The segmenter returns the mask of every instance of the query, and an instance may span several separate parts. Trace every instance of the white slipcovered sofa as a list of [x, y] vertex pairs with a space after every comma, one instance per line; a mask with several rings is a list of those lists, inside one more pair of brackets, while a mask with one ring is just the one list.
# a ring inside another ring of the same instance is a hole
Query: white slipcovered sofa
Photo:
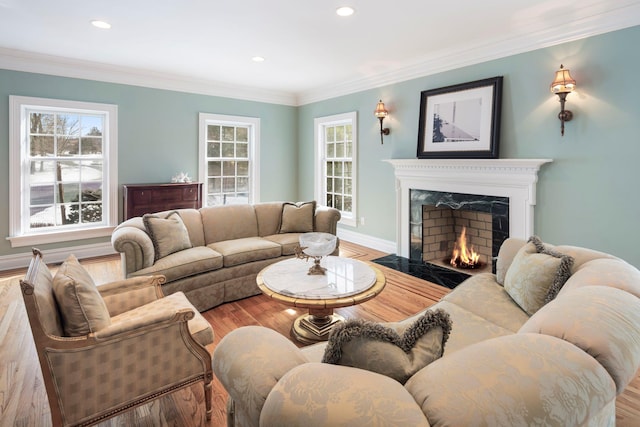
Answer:
[[[270, 329], [253, 326], [237, 329], [224, 337], [214, 351], [214, 372], [228, 392], [228, 426], [235, 426], [455, 426], [615, 426], [615, 399], [634, 377], [640, 364], [640, 271], [624, 261], [610, 255], [579, 247], [545, 245], [549, 257], [524, 240], [511, 238], [503, 242], [497, 262], [497, 274], [483, 273], [468, 278], [431, 309], [443, 309], [450, 316], [452, 328], [441, 357], [418, 370], [404, 384], [382, 374], [349, 366], [321, 363], [326, 343], [300, 349], [283, 336]], [[540, 307], [532, 307], [526, 288], [542, 278], [547, 267], [557, 270], [551, 279], [556, 286], [566, 256], [571, 256], [573, 262], [564, 263], [566, 283], [554, 290], [550, 303], [540, 299], [538, 288], [530, 289]], [[420, 317], [420, 313], [393, 326], [401, 331]], [[367, 354], [364, 358], [379, 359], [385, 355]]]

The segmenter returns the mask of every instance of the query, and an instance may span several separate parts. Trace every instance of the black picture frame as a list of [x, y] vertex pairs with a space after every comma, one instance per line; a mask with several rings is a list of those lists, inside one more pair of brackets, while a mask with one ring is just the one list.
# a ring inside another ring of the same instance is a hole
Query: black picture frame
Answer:
[[417, 158], [498, 158], [503, 75], [490, 78], [429, 90], [421, 91], [419, 130], [417, 150]]

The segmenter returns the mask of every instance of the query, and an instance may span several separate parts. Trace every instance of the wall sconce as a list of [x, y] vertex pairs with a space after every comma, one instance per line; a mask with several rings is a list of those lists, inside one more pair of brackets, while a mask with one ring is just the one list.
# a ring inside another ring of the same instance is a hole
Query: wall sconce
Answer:
[[550, 87], [551, 92], [558, 95], [561, 106], [561, 110], [558, 116], [561, 122], [561, 135], [564, 136], [564, 123], [572, 120], [573, 114], [570, 110], [565, 110], [565, 103], [567, 95], [575, 89], [576, 85], [576, 81], [570, 76], [570, 70], [564, 68], [561, 63], [560, 69], [556, 72], [554, 80], [551, 84]]
[[390, 131], [389, 128], [383, 128], [383, 120], [388, 116], [388, 112], [385, 107], [384, 103], [380, 100], [376, 107], [375, 112], [374, 110], [374, 115], [379, 119], [380, 123], [381, 144], [383, 144], [383, 135], [389, 135]]

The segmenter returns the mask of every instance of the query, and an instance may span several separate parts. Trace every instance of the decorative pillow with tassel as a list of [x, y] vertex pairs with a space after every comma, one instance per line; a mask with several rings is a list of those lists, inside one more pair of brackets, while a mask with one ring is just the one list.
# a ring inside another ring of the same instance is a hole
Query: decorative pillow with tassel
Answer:
[[451, 321], [448, 313], [441, 309], [428, 310], [412, 324], [388, 323], [381, 324], [360, 319], [350, 319], [335, 327], [329, 338], [322, 362], [360, 368], [386, 375], [403, 384], [418, 371], [433, 361], [441, 357], [451, 329]]

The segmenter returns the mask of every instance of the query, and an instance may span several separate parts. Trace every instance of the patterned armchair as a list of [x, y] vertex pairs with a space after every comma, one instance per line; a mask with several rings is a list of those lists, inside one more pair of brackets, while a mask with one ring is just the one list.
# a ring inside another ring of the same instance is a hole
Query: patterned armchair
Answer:
[[[149, 276], [123, 280], [96, 287], [83, 289], [96, 293], [108, 313], [100, 326], [89, 321], [89, 333], [68, 334], [69, 309], [59, 294], [58, 273], [54, 278], [42, 259], [42, 254], [36, 248], [25, 278], [20, 281], [23, 296], [49, 400], [53, 426], [91, 425], [148, 402], [160, 396], [201, 381], [204, 385], [207, 420], [211, 418], [211, 391], [212, 373], [211, 360], [213, 332], [209, 324], [193, 307], [181, 292], [164, 298], [160, 289], [164, 276]], [[72, 281], [73, 296], [80, 300], [87, 299], [78, 288], [80, 280]], [[77, 314], [86, 316], [96, 308], [85, 305]], [[81, 267], [72, 255], [75, 263], [66, 270]]]

